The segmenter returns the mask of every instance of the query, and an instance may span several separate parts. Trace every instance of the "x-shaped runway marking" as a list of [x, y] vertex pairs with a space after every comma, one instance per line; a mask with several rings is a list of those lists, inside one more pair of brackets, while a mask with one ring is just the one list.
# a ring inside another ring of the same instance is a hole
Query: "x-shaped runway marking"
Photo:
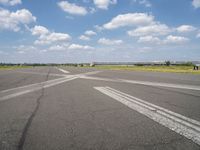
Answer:
[[[97, 90], [103, 94], [108, 96], [118, 101], [132, 109], [142, 114], [164, 126], [176, 132], [177, 133], [182, 135], [196, 143], [200, 145], [200, 122], [171, 111], [146, 101], [138, 98], [116, 90], [109, 87], [93, 87]], [[61, 84], [62, 83], [77, 79], [82, 79], [113, 82], [124, 83], [137, 84], [149, 86], [163, 87], [183, 89], [194, 90], [200, 91], [200, 86], [189, 85], [185, 85], [165, 83], [152, 82], [131, 80], [117, 79], [101, 78], [88, 75], [93, 75], [98, 73], [102, 71], [96, 71], [84, 73], [80, 74], [68, 75], [69, 72], [59, 68], [56, 68], [67, 74], [47, 74], [50, 76], [59, 76], [60, 78], [47, 81], [24, 86], [10, 89], [6, 90], [0, 92], [0, 101], [4, 101], [12, 98], [32, 92], [46, 88]], [[35, 74], [42, 75], [48, 75], [43, 73], [29, 72], [25, 72], [19, 71], [22, 73]]]
[[[63, 75], [57, 74], [48, 74], [49, 77], [50, 76], [60, 76], [61, 78], [50, 80], [44, 82], [32, 84], [15, 88], [10, 89], [1, 91], [0, 94], [0, 101], [4, 101], [15, 97], [39, 90], [50, 87], [66, 82], [79, 78], [82, 76], [90, 75], [98, 73], [100, 71], [95, 71], [91, 72], [84, 73], [80, 74], [72, 75], [61, 74]], [[26, 73], [42, 75], [47, 75], [47, 74], [42, 73], [28, 72], [20, 72], [22, 73]]]
[[[165, 83], [158, 82], [140, 81], [133, 80], [117, 79], [103, 78], [91, 76], [89, 75], [93, 75], [101, 72], [103, 71], [94, 71], [90, 72], [79, 74], [70, 75], [66, 74], [51, 74], [50, 72], [49, 76], [56, 76], [61, 78], [46, 81], [44, 82], [32, 84], [20, 87], [10, 89], [6, 90], [0, 91], [0, 101], [4, 101], [18, 96], [22, 95], [39, 90], [41, 89], [50, 87], [66, 82], [79, 78], [80, 79], [94, 80], [101, 81], [114, 82], [123, 83], [136, 84], [150, 86], [162, 87], [173, 88], [183, 89], [194, 90], [200, 91], [200, 86], [190, 85], [177, 84]], [[32, 74], [43, 75], [47, 75], [46, 73], [30, 72], [18, 71], [16, 72], [23, 73]]]

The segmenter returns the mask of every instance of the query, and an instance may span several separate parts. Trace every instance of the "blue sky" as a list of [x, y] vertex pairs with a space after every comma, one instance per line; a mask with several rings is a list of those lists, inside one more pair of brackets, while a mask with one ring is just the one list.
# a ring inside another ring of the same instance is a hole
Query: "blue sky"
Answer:
[[31, 1], [23, 0], [0, 0], [0, 62], [23, 63], [56, 63], [106, 61], [118, 62], [147, 61], [160, 61], [171, 60], [184, 61], [200, 60], [200, 0], [35, 0]]

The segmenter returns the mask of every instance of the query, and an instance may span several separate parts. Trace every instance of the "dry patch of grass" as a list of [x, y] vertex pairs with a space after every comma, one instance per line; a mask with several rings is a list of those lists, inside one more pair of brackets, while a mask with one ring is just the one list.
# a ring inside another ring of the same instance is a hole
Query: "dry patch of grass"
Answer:
[[193, 70], [193, 66], [127, 66], [123, 65], [125, 66], [109, 65], [104, 65], [102, 66], [96, 66], [94, 67], [100, 69], [117, 70], [122, 70], [139, 71], [148, 71], [159, 72], [163, 72], [180, 73], [187, 73], [196, 74], [200, 74], [200, 70], [196, 71], [198, 70]]

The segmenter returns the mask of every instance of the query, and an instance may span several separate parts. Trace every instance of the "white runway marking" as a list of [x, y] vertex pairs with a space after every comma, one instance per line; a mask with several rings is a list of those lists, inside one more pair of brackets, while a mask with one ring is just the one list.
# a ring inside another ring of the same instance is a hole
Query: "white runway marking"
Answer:
[[[104, 81], [113, 82], [117, 82], [126, 83], [142, 85], [153, 86], [161, 87], [172, 88], [182, 89], [191, 90], [195, 90], [200, 91], [200, 86], [193, 85], [179, 84], [166, 83], [158, 82], [141, 81], [134, 80], [118, 79], [113, 79], [97, 77], [91, 77], [86, 75], [92, 75], [102, 72], [100, 71], [91, 71], [93, 72], [89, 72], [80, 74], [73, 75], [75, 76], [83, 79], [94, 80]], [[47, 75], [46, 74], [40, 73], [29, 72], [18, 71], [16, 71], [18, 72], [30, 74]], [[48, 75], [57, 76], [68, 76], [70, 75], [62, 74], [50, 74]], [[63, 72], [69, 73], [69, 72], [65, 70], [61, 69], [60, 71], [62, 70], [62, 72], [65, 71]], [[58, 69], [60, 69], [60, 68], [55, 67]]]
[[43, 88], [47, 88], [53, 86], [69, 81], [79, 78], [81, 76], [89, 75], [91, 74], [95, 74], [99, 72], [100, 71], [92, 71], [94, 72], [89, 72], [81, 74], [71, 75], [65, 75], [65, 77], [56, 79], [43, 82], [39, 83], [32, 84], [28, 85], [15, 88], [5, 90], [1, 91], [0, 92], [0, 101], [4, 101], [9, 99], [12, 98], [25, 94], [39, 90]]
[[15, 93], [8, 95], [5, 96], [0, 98], [0, 101], [4, 101], [8, 99], [12, 99], [11, 98], [19, 96], [27, 93], [31, 92], [31, 90], [27, 90], [23, 91], [20, 92], [16, 93]]
[[58, 70], [62, 72], [67, 74], [71, 72], [68, 71], [60, 68], [57, 68]]
[[66, 76], [65, 78], [61, 78], [50, 80], [43, 82], [31, 84], [19, 87], [9, 89], [1, 91], [0, 92], [1, 93], [11, 92], [19, 90], [25, 88], [33, 88], [35, 86], [42, 86], [44, 84], [58, 81], [65, 79], [67, 77], [73, 77], [71, 76]]
[[84, 79], [95, 80], [102, 81], [115, 82], [122, 82], [122, 81], [115, 79], [104, 78], [96, 77], [84, 76], [80, 76], [80, 78]]
[[[42, 75], [47, 76], [47, 74], [47, 73], [41, 73], [28, 71], [14, 71], [20, 73], [29, 74]], [[55, 76], [62, 77], [66, 75], [58, 74], [57, 74], [52, 73], [48, 74], [50, 76]]]
[[51, 87], [62, 83], [76, 79], [78, 77], [72, 77], [68, 78], [62, 78], [59, 80], [48, 82], [43, 82], [41, 85], [41, 83], [31, 86], [28, 87], [28, 90], [26, 86], [26, 89], [23, 89], [19, 91], [15, 91], [15, 92], [8, 95], [4, 96], [0, 98], [0, 101], [4, 101], [18, 96], [26, 94], [32, 92], [45, 88]]
[[92, 71], [90, 72], [82, 73], [79, 75], [93, 75], [101, 72], [103, 71]]
[[195, 90], [200, 91], [200, 86], [191, 85], [179, 84], [163, 83], [159, 82], [155, 82], [141, 81], [132, 80], [118, 79], [112, 79], [106, 78], [94, 77], [84, 76], [80, 76], [80, 78], [92, 80], [106, 81], [115, 82], [127, 83], [136, 84], [142, 85], [155, 86], [160, 87], [175, 88], [180, 89]]
[[164, 83], [158, 82], [153, 82], [143, 81], [127, 80], [121, 79], [122, 82], [136, 84], [146, 85], [153, 86], [163, 87], [174, 88], [183, 89], [196, 90], [200, 90], [200, 86], [191, 85], [179, 84]]
[[156, 105], [150, 103], [138, 98], [124, 93], [116, 90], [109, 87], [93, 87], [97, 90], [109, 96], [125, 105], [134, 110], [140, 113], [157, 122], [166, 127], [187, 138], [200, 145], [200, 122], [193, 119], [191, 119], [182, 115], [171, 111]]

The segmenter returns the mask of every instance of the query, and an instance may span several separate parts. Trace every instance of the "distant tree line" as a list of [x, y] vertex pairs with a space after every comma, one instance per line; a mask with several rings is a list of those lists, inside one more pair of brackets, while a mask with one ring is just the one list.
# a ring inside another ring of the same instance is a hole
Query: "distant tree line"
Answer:
[[[68, 66], [77, 67], [90, 66], [90, 64], [88, 63], [63, 63], [59, 64], [53, 63], [0, 63], [0, 66]], [[136, 63], [132, 63], [132, 65], [139, 66], [165, 66], [163, 65], [168, 66], [172, 65], [175, 66], [193, 66], [195, 65], [191, 62], [176, 63], [168, 61], [164, 61], [166, 62], [157, 63], [151, 62], [144, 63], [146, 62]], [[102, 63], [93, 63], [96, 65], [112, 65], [112, 63], [108, 64]], [[117, 64], [119, 63], [114, 63], [114, 65], [122, 65], [123, 64], [122, 63]], [[124, 64], [125, 64], [127, 63], [123, 63]]]
[[52, 63], [0, 63], [0, 66], [71, 66], [75, 67], [80, 66], [81, 67], [85, 66], [89, 66], [89, 63], [64, 63], [60, 64]]

